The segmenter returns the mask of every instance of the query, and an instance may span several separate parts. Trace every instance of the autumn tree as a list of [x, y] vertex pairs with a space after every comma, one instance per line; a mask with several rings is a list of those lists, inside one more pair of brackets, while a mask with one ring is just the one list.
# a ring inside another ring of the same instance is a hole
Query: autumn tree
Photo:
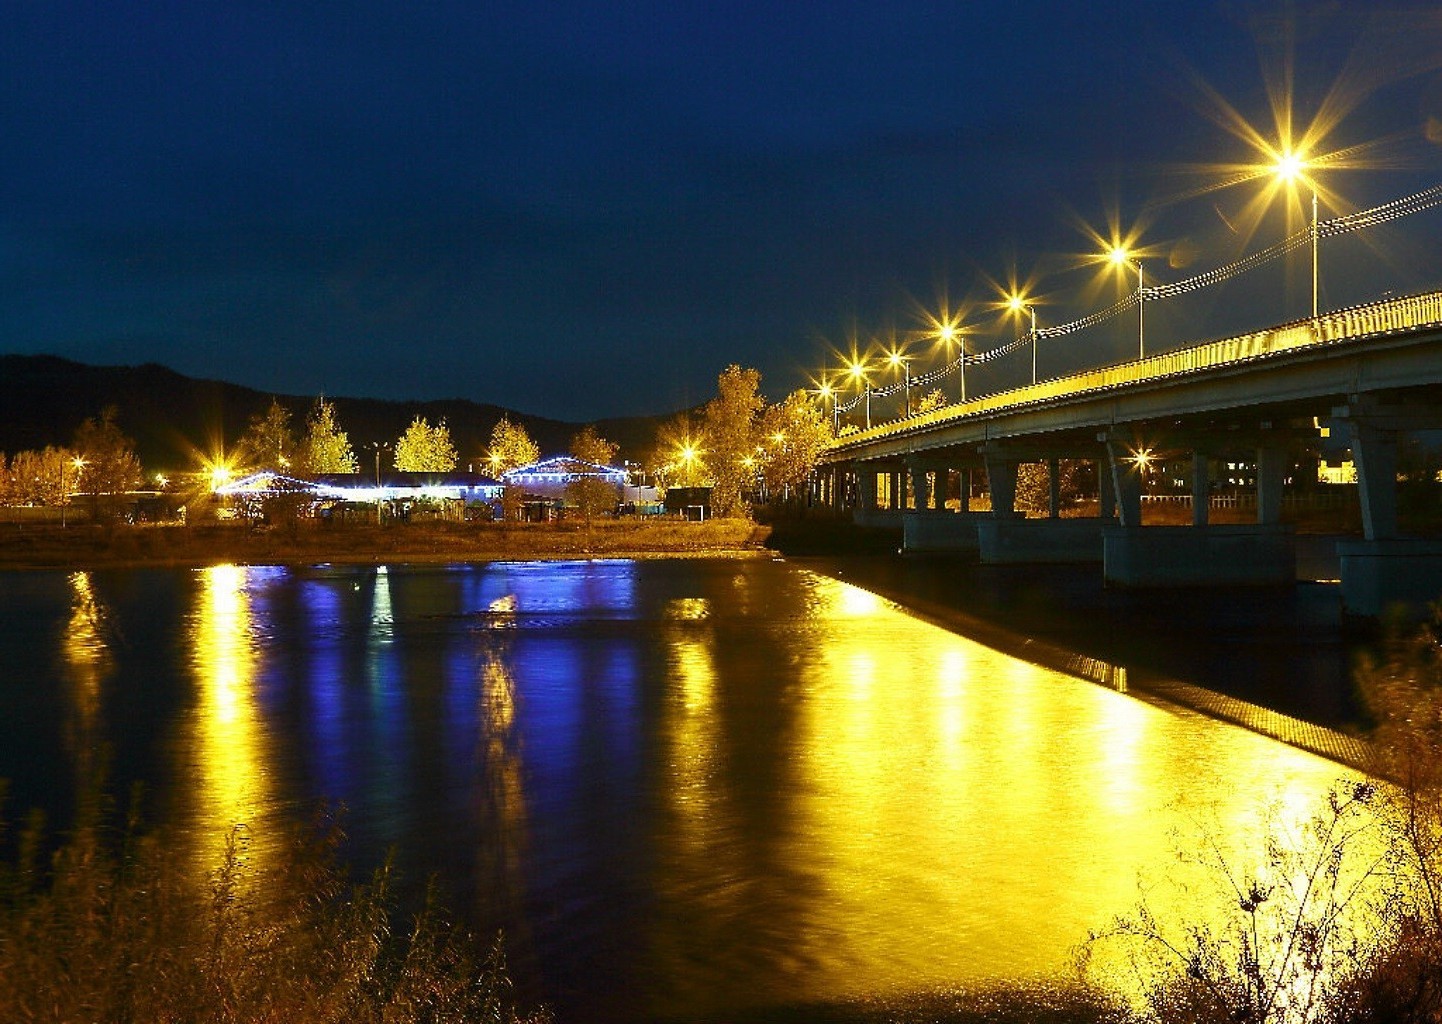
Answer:
[[727, 367], [718, 377], [718, 394], [706, 405], [703, 415], [704, 432], [712, 482], [711, 506], [714, 515], [722, 517], [746, 516], [747, 510], [742, 493], [754, 473], [744, 460], [753, 458], [757, 440], [758, 417], [765, 403], [759, 394], [760, 373], [734, 364]]
[[424, 417], [417, 416], [395, 444], [395, 469], [405, 472], [444, 473], [454, 469], [457, 463], [457, 454], [451, 439], [448, 427], [443, 419], [433, 428]]
[[[503, 416], [493, 427], [487, 454], [487, 460], [492, 476], [497, 477], [505, 471], [528, 465], [537, 461], [540, 454], [539, 446], [532, 440], [523, 425], [511, 421], [508, 416]], [[520, 487], [508, 486], [502, 491], [502, 516], [507, 519], [520, 519], [524, 495]]]
[[300, 445], [298, 463], [306, 474], [358, 473], [358, 463], [345, 432], [340, 430], [336, 420], [335, 407], [322, 396], [317, 399], [307, 421], [307, 433]]
[[116, 422], [117, 411], [114, 406], [107, 406], [98, 417], [86, 418], [77, 429], [73, 440], [74, 458], [79, 459], [76, 490], [91, 496], [92, 512], [98, 513], [102, 499], [113, 501], [115, 497], [135, 488], [142, 482], [142, 471], [132, 440], [122, 432]]
[[67, 496], [80, 490], [79, 469], [75, 464], [76, 454], [68, 449], [49, 445], [43, 450], [21, 450], [12, 457], [5, 477], [4, 496], [5, 504], [58, 506], [66, 502]]
[[508, 416], [503, 416], [493, 427], [487, 452], [488, 464], [493, 475], [536, 462], [540, 455], [540, 448], [531, 438], [523, 425], [511, 421]]
[[784, 496], [804, 486], [815, 466], [820, 455], [833, 441], [832, 423], [826, 413], [807, 391], [798, 389], [781, 402], [766, 408], [760, 420], [761, 444], [764, 450], [762, 469], [768, 492], [774, 496]]
[[291, 413], [273, 397], [266, 411], [252, 416], [246, 431], [237, 443], [236, 454], [238, 461], [246, 467], [260, 470], [283, 471], [291, 469], [297, 463], [300, 446], [291, 425]]
[[[620, 497], [619, 488], [603, 479], [592, 476], [581, 476], [566, 486], [566, 498], [579, 509], [587, 522], [597, 513], [615, 509]], [[610, 467], [617, 454], [620, 446], [601, 437], [592, 425], [587, 425], [570, 440], [570, 454], [578, 460], [603, 467]]]

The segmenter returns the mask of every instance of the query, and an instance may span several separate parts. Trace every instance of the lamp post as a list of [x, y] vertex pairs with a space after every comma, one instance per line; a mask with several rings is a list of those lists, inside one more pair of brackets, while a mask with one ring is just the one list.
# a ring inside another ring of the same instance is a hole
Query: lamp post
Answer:
[[903, 374], [905, 409], [905, 416], [909, 417], [911, 413], [909, 363], [904, 354], [897, 350], [893, 350], [887, 354], [887, 360], [892, 369], [896, 370]]
[[382, 524], [382, 504], [381, 487], [380, 466], [381, 452], [393, 448], [391, 444], [380, 442], [373, 442], [369, 445], [374, 449], [377, 517], [377, 526]]
[[1007, 299], [1007, 308], [1014, 313], [1019, 313], [1024, 310], [1029, 314], [1030, 320], [1029, 338], [1031, 338], [1032, 357], [1031, 370], [1032, 368], [1031, 384], [1037, 384], [1037, 336], [1036, 313], [1034, 306], [1027, 302], [1023, 296], [1014, 293]]
[[1306, 186], [1310, 194], [1310, 219], [1309, 230], [1311, 265], [1311, 316], [1314, 320], [1318, 317], [1319, 285], [1319, 225], [1318, 194], [1315, 181], [1306, 173], [1310, 166], [1304, 157], [1292, 151], [1284, 151], [1273, 167], [1273, 172], [1282, 183], [1290, 185], [1300, 182]]
[[865, 407], [865, 425], [868, 430], [871, 426], [871, 391], [869, 381], [865, 378], [866, 367], [859, 361], [853, 361], [850, 366], [849, 371], [850, 376], [864, 387]]
[[955, 323], [944, 322], [937, 331], [937, 336], [947, 348], [947, 352], [952, 342], [956, 342], [958, 347], [957, 362], [959, 377], [959, 401], [964, 404], [966, 400], [966, 379], [965, 372], [966, 358], [964, 336]]
[[1130, 252], [1123, 246], [1114, 246], [1108, 255], [1110, 262], [1117, 267], [1129, 266], [1137, 272], [1138, 335], [1139, 345], [1139, 359], [1145, 359], [1144, 308], [1145, 298], [1144, 273], [1141, 261], [1132, 257]]

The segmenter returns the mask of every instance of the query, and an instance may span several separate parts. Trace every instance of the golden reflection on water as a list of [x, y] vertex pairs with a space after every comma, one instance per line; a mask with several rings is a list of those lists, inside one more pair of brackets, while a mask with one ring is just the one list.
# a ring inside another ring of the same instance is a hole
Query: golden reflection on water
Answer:
[[[812, 593], [801, 698], [795, 703], [794, 783], [785, 786], [778, 860], [790, 879], [782, 913], [788, 953], [800, 964], [788, 996], [798, 1000], [893, 993], [951, 984], [1048, 975], [1067, 970], [1075, 944], [1137, 904], [1139, 876], [1163, 877], [1175, 866], [1178, 840], [1202, 811], [1219, 825], [1218, 843], [1227, 850], [1253, 849], [1266, 808], [1274, 803], [1293, 825], [1323, 809], [1327, 789], [1350, 772], [1330, 762], [1186, 710], [1165, 708], [1007, 656], [915, 619], [887, 602], [845, 583], [807, 574]], [[745, 873], [729, 862], [724, 838], [734, 812], [717, 780], [724, 707], [712, 663], [714, 636], [680, 629], [669, 646], [675, 693], [667, 708], [675, 824], [670, 871], [710, 893], [714, 920], [716, 895]], [[1163, 902], [1182, 898], [1161, 887], [1153, 895]]]
[[186, 637], [198, 693], [187, 750], [197, 778], [192, 839], [195, 844], [197, 868], [203, 872], [213, 871], [223, 862], [227, 835], [239, 827], [251, 865], [262, 870], [277, 837], [264, 834], [263, 814], [270, 801], [266, 745], [256, 698], [257, 645], [253, 636], [249, 568], [241, 566], [223, 565], [199, 570], [200, 592]]
[[65, 739], [72, 752], [79, 782], [84, 787], [98, 781], [95, 762], [97, 742], [95, 731], [100, 708], [103, 684], [114, 670], [114, 659], [110, 649], [105, 606], [95, 593], [92, 576], [87, 572], [73, 572], [68, 578], [71, 595], [71, 613], [61, 640], [61, 664], [69, 689], [68, 712], [64, 732]]

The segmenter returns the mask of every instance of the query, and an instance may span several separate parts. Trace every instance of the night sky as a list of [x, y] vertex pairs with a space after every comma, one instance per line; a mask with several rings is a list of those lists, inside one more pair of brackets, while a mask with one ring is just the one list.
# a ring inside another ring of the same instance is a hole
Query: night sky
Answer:
[[[917, 308], [964, 304], [978, 349], [1000, 343], [1013, 328], [980, 304], [1011, 272], [1033, 280], [1046, 323], [1081, 315], [1116, 297], [1065, 260], [1095, 247], [1078, 224], [1144, 223], [1150, 275], [1179, 279], [1281, 238], [1284, 202], [1249, 230], [1256, 182], [1207, 192], [1227, 172], [1199, 165], [1259, 160], [1214, 114], [1221, 100], [1274, 140], [1267, 85], [1293, 83], [1299, 127], [1320, 111], [1341, 114], [1326, 148], [1364, 146], [1354, 160], [1374, 166], [1326, 173], [1327, 217], [1442, 183], [1442, 14], [1435, 3], [1053, 2], [738, 2], [272, 2], [3, 0], [0, 4], [0, 352], [50, 352], [92, 363], [157, 363], [274, 392], [413, 399], [463, 397], [569, 420], [664, 412], [707, 399], [726, 363], [756, 366], [772, 399], [805, 382], [850, 335], [918, 328]], [[1361, 244], [1328, 250], [1328, 304], [1442, 283], [1442, 215], [1434, 209]], [[1302, 310], [1281, 304], [1253, 314], [1274, 323]], [[1192, 330], [1208, 330], [1205, 310], [1188, 313]], [[1343, 259], [1360, 268], [1336, 281]]]

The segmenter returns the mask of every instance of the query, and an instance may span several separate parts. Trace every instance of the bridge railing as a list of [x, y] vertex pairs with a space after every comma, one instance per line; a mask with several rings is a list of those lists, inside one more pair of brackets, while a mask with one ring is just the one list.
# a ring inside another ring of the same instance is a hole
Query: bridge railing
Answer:
[[1346, 308], [1288, 324], [1032, 384], [889, 422], [838, 438], [837, 448], [995, 411], [1083, 395], [1143, 381], [1150, 381], [1231, 365], [1307, 346], [1334, 343], [1442, 324], [1442, 292], [1432, 292]]

